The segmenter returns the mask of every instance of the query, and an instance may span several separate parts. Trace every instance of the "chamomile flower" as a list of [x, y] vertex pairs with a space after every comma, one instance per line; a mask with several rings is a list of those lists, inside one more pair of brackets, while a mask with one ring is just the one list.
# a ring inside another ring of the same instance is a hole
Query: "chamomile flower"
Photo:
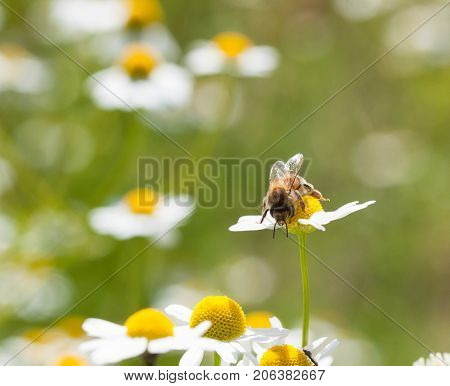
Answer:
[[136, 237], [148, 237], [154, 239], [161, 238], [160, 243], [168, 246], [177, 241], [178, 234], [175, 228], [179, 222], [186, 218], [192, 213], [194, 206], [190, 198], [183, 196], [175, 196], [167, 195], [160, 197], [154, 192], [148, 189], [136, 189], [127, 193], [121, 201], [115, 203], [110, 206], [97, 208], [92, 210], [89, 215], [90, 224], [95, 231], [101, 234], [110, 235], [118, 239], [128, 239]]
[[0, 46], [0, 91], [13, 91], [25, 94], [36, 94], [46, 90], [49, 85], [49, 74], [45, 65], [41, 60], [33, 56], [20, 46], [12, 45]]
[[178, 46], [168, 29], [164, 24], [164, 12], [158, 0], [55, 0], [51, 3], [49, 12], [53, 23], [58, 31], [60, 39], [67, 41], [93, 36], [99, 39], [97, 47], [101, 49], [100, 42], [104, 46], [118, 46], [112, 43], [126, 42], [132, 36], [136, 36], [137, 31], [140, 35], [142, 40], [150, 43], [158, 48], [166, 55], [178, 53]]
[[[339, 343], [337, 339], [331, 340], [327, 345], [323, 346], [323, 344], [329, 338], [325, 337], [315, 339], [312, 343], [306, 346], [304, 350], [297, 348], [297, 342], [301, 342], [302, 334], [301, 329], [290, 329], [288, 334], [279, 338], [271, 344], [256, 342], [253, 345], [253, 350], [258, 356], [260, 362], [262, 357], [267, 352], [266, 358], [272, 357], [285, 351], [287, 357], [294, 355], [298, 358], [303, 358], [302, 350], [314, 362], [322, 366], [327, 366], [333, 364], [333, 357], [329, 353], [336, 348]], [[281, 321], [270, 313], [263, 311], [258, 311], [250, 314], [253, 320], [250, 322], [254, 325], [267, 326], [274, 328], [283, 328]], [[241, 365], [248, 365], [251, 363], [243, 361]], [[275, 346], [277, 348], [272, 351], [269, 350]]]
[[230, 73], [237, 76], [248, 77], [263, 77], [269, 75], [278, 65], [279, 59], [277, 51], [273, 48], [269, 46], [260, 46], [254, 45], [250, 38], [241, 33], [228, 31], [218, 34], [209, 41], [199, 41], [186, 56], [186, 64], [195, 75], [210, 75], [224, 73]]
[[284, 344], [276, 345], [264, 351], [264, 350], [258, 353], [259, 366], [317, 366], [328, 365], [329, 361], [327, 358], [323, 364], [322, 359], [327, 357], [328, 353], [335, 349], [339, 342], [335, 339], [324, 346], [323, 345], [328, 338], [324, 337], [316, 340], [304, 348], [300, 348], [290, 344]]
[[184, 107], [190, 99], [192, 93], [193, 83], [191, 75], [182, 67], [164, 61], [163, 57], [154, 49], [150, 46], [142, 43], [133, 43], [126, 46], [118, 63], [111, 67], [94, 74], [94, 79], [89, 79], [87, 83], [88, 90], [95, 104], [99, 107], [106, 110], [120, 110], [141, 109], [155, 111], [166, 111]]
[[[356, 201], [346, 204], [334, 211], [326, 212], [323, 208], [320, 199], [308, 194], [301, 197], [303, 204], [302, 206], [299, 199], [294, 202], [295, 208], [295, 214], [286, 219], [286, 222], [290, 232], [295, 233], [303, 232], [310, 233], [317, 229], [325, 232], [324, 225], [347, 216], [352, 213], [366, 208], [376, 202], [370, 201], [360, 204]], [[267, 229], [281, 228], [286, 224], [276, 224], [275, 219], [269, 214], [269, 207], [266, 214], [262, 222], [262, 216], [244, 216], [239, 218], [237, 223], [231, 226], [229, 230], [234, 232], [245, 231], [255, 231]], [[299, 154], [293, 157], [284, 164], [282, 161], [277, 161], [272, 169], [271, 176], [276, 172], [277, 176], [281, 173], [284, 174], [280, 178], [291, 178], [289, 174], [283, 173], [290, 173], [291, 165], [301, 165], [302, 156]]]
[[158, 353], [174, 350], [186, 350], [195, 343], [196, 347], [203, 347], [207, 349], [214, 344], [213, 340], [200, 338], [210, 326], [209, 322], [201, 323], [194, 328], [176, 327], [166, 315], [157, 309], [147, 308], [130, 315], [123, 325], [116, 324], [111, 322], [99, 319], [87, 319], [83, 324], [84, 331], [90, 336], [96, 338], [80, 345], [81, 351], [90, 353], [90, 357], [93, 363], [100, 365], [115, 363], [147, 353], [154, 353], [153, 344], [158, 344]]
[[413, 363], [413, 366], [449, 366], [450, 364], [450, 353], [430, 353], [429, 357], [427, 358], [420, 358]]
[[[209, 321], [211, 326], [203, 337], [212, 338], [218, 345], [214, 351], [220, 356], [223, 365], [235, 364], [241, 356], [249, 362], [256, 364], [257, 362], [256, 358], [252, 353], [251, 347], [254, 342], [270, 342], [274, 341], [280, 337], [287, 335], [287, 330], [280, 328], [250, 328], [246, 322], [246, 317], [240, 305], [235, 301], [225, 296], [207, 296], [198, 303], [193, 310], [180, 305], [171, 305], [166, 308], [165, 312], [182, 325], [194, 328], [205, 321]], [[200, 365], [203, 359], [205, 349], [199, 346], [192, 345], [181, 358], [180, 365], [188, 365], [193, 366]]]

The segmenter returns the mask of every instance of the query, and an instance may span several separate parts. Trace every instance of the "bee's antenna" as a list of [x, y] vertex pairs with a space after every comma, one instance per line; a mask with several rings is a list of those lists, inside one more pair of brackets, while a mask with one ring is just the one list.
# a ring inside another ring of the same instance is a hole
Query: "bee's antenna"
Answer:
[[273, 229], [273, 240], [275, 237], [276, 225], [277, 225], [275, 222]]
[[287, 239], [289, 236], [288, 225], [286, 221], [285, 220], [286, 234]]

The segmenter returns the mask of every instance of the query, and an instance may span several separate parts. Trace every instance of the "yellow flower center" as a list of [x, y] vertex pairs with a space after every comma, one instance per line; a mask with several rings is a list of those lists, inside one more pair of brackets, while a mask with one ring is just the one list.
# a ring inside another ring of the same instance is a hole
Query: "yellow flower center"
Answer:
[[31, 341], [33, 341], [33, 344], [45, 344], [50, 343], [60, 338], [61, 338], [61, 334], [55, 329], [51, 329], [47, 331], [45, 329], [41, 328], [37, 328], [26, 331], [23, 335], [23, 337]]
[[136, 214], [151, 214], [154, 212], [158, 199], [157, 195], [153, 191], [149, 189], [135, 189], [126, 194], [124, 198], [124, 201], [128, 206], [131, 211]]
[[159, 22], [163, 20], [164, 16], [163, 10], [159, 1], [157, 0], [126, 0], [127, 6], [129, 11], [129, 15], [127, 25], [130, 27], [142, 27], [150, 24], [155, 22]]
[[224, 32], [217, 35], [213, 38], [213, 42], [219, 47], [224, 54], [230, 58], [236, 58], [240, 54], [249, 48], [252, 44], [251, 40], [243, 34], [236, 32]]
[[308, 356], [301, 350], [291, 345], [279, 345], [271, 348], [265, 352], [262, 356], [260, 360], [260, 365], [263, 366], [314, 366], [314, 364]]
[[85, 366], [87, 365], [84, 359], [81, 358], [75, 355], [64, 355], [57, 360], [56, 365], [59, 366]]
[[205, 335], [207, 337], [223, 341], [230, 341], [241, 336], [246, 331], [246, 317], [240, 305], [235, 301], [225, 296], [208, 296], [201, 300], [194, 308], [190, 321], [190, 325], [192, 328], [204, 321], [210, 321], [212, 325]]
[[315, 212], [324, 211], [320, 201], [312, 196], [307, 195], [302, 197], [305, 208], [302, 208], [299, 202], [296, 202], [296, 214], [292, 218], [288, 220], [288, 226], [290, 231], [294, 233], [298, 231], [309, 233], [316, 229], [309, 225], [303, 225], [298, 223], [298, 219], [309, 219]]
[[150, 340], [161, 338], [174, 335], [173, 334], [174, 325], [167, 316], [158, 310], [147, 308], [139, 311], [131, 315], [124, 324], [127, 329], [128, 336], [133, 337], [145, 337]]
[[271, 326], [270, 319], [273, 315], [271, 313], [264, 311], [257, 311], [247, 314], [246, 318], [246, 322], [248, 327], [257, 328], [270, 328]]
[[154, 55], [151, 51], [146, 45], [136, 43], [128, 46], [124, 51], [121, 58], [121, 64], [124, 70], [128, 73], [130, 77], [135, 78], [146, 78], [158, 64], [158, 62]]

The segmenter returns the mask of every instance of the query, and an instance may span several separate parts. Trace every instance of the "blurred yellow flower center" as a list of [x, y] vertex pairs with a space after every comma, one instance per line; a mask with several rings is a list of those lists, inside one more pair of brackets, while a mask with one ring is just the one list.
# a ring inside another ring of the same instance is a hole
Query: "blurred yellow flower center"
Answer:
[[257, 328], [270, 328], [271, 326], [270, 319], [273, 315], [271, 313], [263, 311], [256, 311], [250, 313], [246, 315], [246, 322], [248, 327]]
[[295, 347], [291, 345], [279, 345], [271, 348], [265, 352], [262, 356], [260, 360], [260, 365], [263, 366], [313, 366], [314, 364], [304, 352]]
[[190, 325], [192, 328], [204, 321], [210, 321], [212, 325], [205, 335], [207, 337], [223, 341], [230, 341], [241, 336], [246, 331], [246, 317], [240, 305], [236, 302], [226, 296], [208, 296], [201, 300], [194, 308], [190, 321]]
[[83, 336], [85, 335], [83, 329], [82, 330], [82, 325], [84, 321], [84, 318], [73, 316], [74, 317], [70, 317], [63, 320], [59, 323], [57, 325], [58, 328], [62, 329], [65, 333], [74, 338], [78, 338]]
[[157, 195], [153, 191], [149, 189], [135, 189], [126, 194], [124, 198], [125, 203], [126, 203], [131, 211], [136, 214], [151, 214], [154, 212], [158, 199]]
[[162, 21], [164, 17], [163, 10], [159, 1], [157, 0], [126, 0], [127, 5], [129, 12], [128, 23], [127, 23], [129, 27], [142, 27], [150, 24], [156, 22]]
[[23, 337], [31, 341], [33, 341], [33, 344], [44, 344], [49, 343], [61, 338], [61, 333], [57, 329], [53, 329], [53, 328], [47, 331], [45, 329], [41, 328], [37, 328], [26, 331], [23, 335]]
[[225, 32], [214, 36], [213, 41], [221, 50], [225, 55], [231, 58], [234, 58], [249, 48], [252, 44], [251, 40], [244, 35], [240, 33], [236, 32]]
[[127, 329], [128, 336], [133, 337], [145, 337], [150, 340], [161, 338], [174, 335], [173, 334], [174, 325], [167, 316], [158, 310], [147, 308], [139, 311], [131, 315], [124, 324]]
[[56, 363], [57, 366], [85, 366], [87, 365], [85, 361], [81, 358], [75, 355], [65, 355], [61, 357], [60, 357]]
[[124, 70], [128, 73], [130, 77], [135, 78], [146, 78], [158, 64], [157, 60], [148, 47], [142, 44], [135, 43], [127, 47], [122, 55], [121, 60], [121, 64]]

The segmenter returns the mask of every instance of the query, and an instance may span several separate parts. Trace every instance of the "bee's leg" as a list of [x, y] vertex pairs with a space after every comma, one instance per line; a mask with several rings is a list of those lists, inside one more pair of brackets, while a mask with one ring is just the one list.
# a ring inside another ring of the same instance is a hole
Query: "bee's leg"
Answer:
[[264, 220], [266, 216], [269, 211], [269, 209], [265, 209], [261, 219], [260, 222], [260, 224], [263, 223]]
[[309, 194], [313, 197], [322, 201], [331, 201], [327, 198], [323, 197], [323, 196], [320, 191], [319, 191], [315, 189]]
[[275, 222], [273, 229], [273, 240], [275, 237], [276, 225], [277, 225]]
[[289, 236], [288, 225], [286, 221], [285, 220], [286, 234], [287, 239]]
[[294, 191], [299, 201], [300, 205], [303, 211], [304, 209], [305, 211], [305, 202], [304, 204], [303, 199], [301, 193], [297, 191]]

